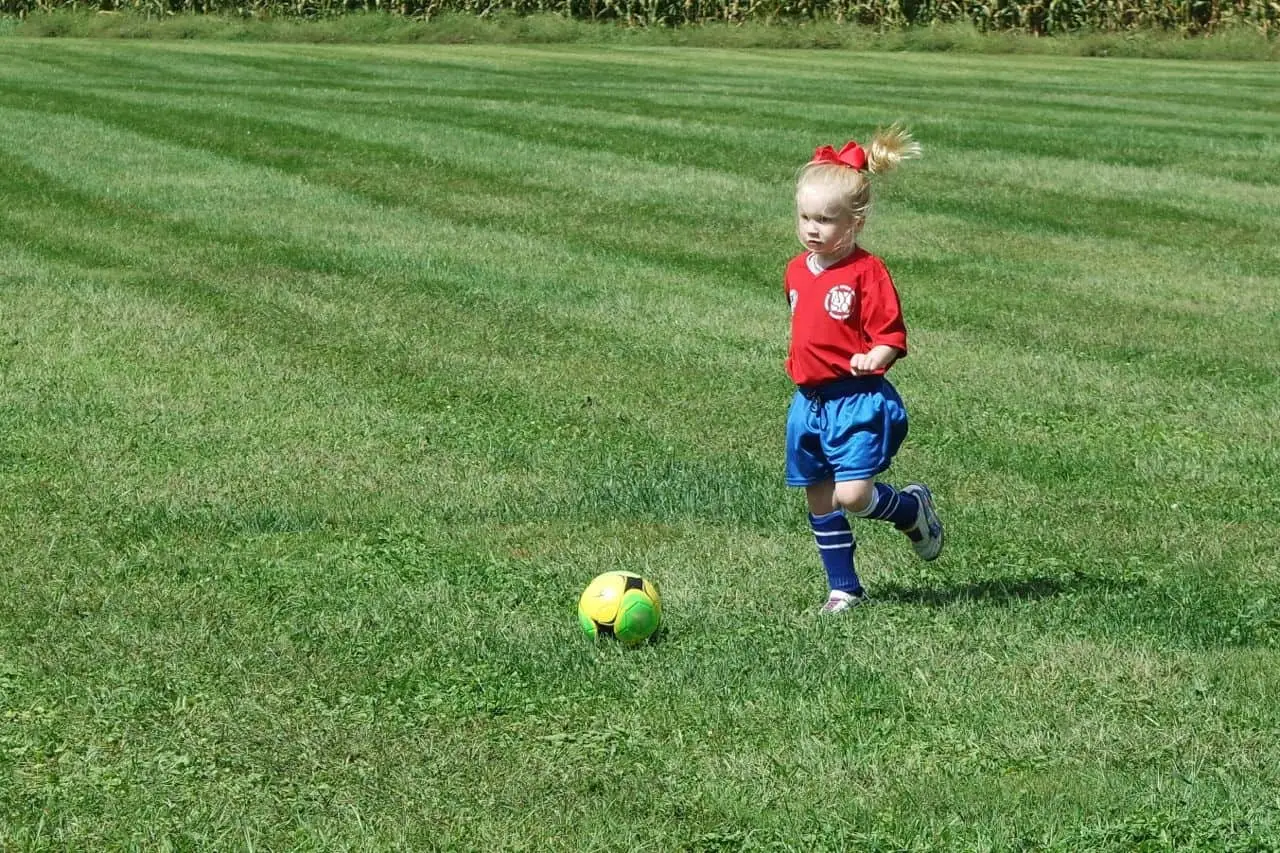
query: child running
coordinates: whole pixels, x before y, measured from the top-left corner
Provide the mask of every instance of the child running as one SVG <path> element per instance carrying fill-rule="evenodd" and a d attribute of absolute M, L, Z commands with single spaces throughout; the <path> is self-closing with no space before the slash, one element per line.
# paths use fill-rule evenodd
<path fill-rule="evenodd" d="M 791 312 L 791 336 L 786 368 L 797 389 L 791 401 L 787 423 L 786 484 L 805 489 L 811 527 L 828 580 L 829 596 L 820 612 L 838 613 L 869 601 L 855 569 L 856 540 L 846 515 L 889 522 L 905 534 L 922 560 L 935 560 L 943 547 L 943 530 L 929 488 L 915 482 L 899 490 L 875 478 L 889 467 L 907 432 L 907 411 L 897 391 L 884 374 L 907 352 L 906 330 L 897 291 L 882 260 L 856 244 L 871 203 L 871 179 L 920 154 L 920 147 L 906 130 L 896 125 L 876 132 L 866 149 L 850 141 L 839 151 L 821 146 L 799 173 L 796 189 L 797 236 L 806 250 L 790 261 L 785 272 L 785 286 Z"/>

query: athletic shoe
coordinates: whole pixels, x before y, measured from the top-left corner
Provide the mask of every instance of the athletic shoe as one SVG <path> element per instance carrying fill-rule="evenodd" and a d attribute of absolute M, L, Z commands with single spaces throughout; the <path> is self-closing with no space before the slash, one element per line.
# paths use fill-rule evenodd
<path fill-rule="evenodd" d="M 942 550 L 944 538 L 943 527 L 935 508 L 930 490 L 923 484 L 913 483 L 902 489 L 902 493 L 909 493 L 917 499 L 919 507 L 915 526 L 905 532 L 918 556 L 925 561 L 935 560 Z"/>
<path fill-rule="evenodd" d="M 832 590 L 827 601 L 819 611 L 823 614 L 835 614 L 862 605 L 870 603 L 869 597 L 862 591 L 851 593 L 840 590 Z"/>

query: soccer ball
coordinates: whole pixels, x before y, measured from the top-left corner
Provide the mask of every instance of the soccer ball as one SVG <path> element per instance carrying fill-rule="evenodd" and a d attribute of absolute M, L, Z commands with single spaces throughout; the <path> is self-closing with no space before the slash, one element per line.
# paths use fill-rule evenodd
<path fill-rule="evenodd" d="M 590 637 L 611 636 L 626 645 L 635 645 L 651 637 L 658 628 L 661 618 L 661 604 L 658 590 L 653 583 L 635 573 L 623 571 L 610 571 L 599 575 L 585 588 L 579 600 L 578 615 L 583 631 Z"/>

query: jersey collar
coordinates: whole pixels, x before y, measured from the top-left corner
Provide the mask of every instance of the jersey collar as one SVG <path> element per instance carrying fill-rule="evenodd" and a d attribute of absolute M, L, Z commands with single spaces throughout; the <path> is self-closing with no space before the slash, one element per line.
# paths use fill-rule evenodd
<path fill-rule="evenodd" d="M 844 257 L 830 266 L 826 267 L 821 266 L 815 253 L 811 252 L 805 257 L 806 266 L 810 273 L 816 277 L 826 271 L 846 264 L 852 261 L 855 256 L 859 253 L 859 249 L 856 245 L 854 250 Z"/>

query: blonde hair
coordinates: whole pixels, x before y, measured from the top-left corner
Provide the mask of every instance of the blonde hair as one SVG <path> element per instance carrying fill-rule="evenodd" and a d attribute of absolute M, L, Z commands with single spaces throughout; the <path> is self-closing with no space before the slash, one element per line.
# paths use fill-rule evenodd
<path fill-rule="evenodd" d="M 904 127 L 895 123 L 884 129 L 877 129 L 865 149 L 866 159 L 865 169 L 857 169 L 844 165 L 826 162 L 817 163 L 811 162 L 802 167 L 798 174 L 796 188 L 797 198 L 803 188 L 816 187 L 826 190 L 837 203 L 838 212 L 852 216 L 859 223 L 865 220 L 871 207 L 871 176 L 884 174 L 896 168 L 903 160 L 918 158 L 921 154 L 921 146 Z"/>

